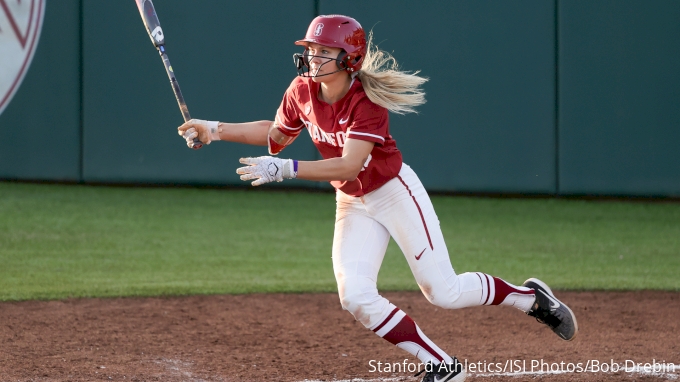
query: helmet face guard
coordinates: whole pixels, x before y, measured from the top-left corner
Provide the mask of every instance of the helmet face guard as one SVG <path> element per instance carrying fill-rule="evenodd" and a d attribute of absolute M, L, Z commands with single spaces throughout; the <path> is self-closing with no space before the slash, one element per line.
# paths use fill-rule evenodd
<path fill-rule="evenodd" d="M 295 53 L 293 57 L 296 68 L 298 72 L 298 76 L 315 78 L 330 75 L 339 72 L 347 70 L 347 65 L 345 59 L 347 56 L 347 52 L 342 51 L 336 59 L 323 56 L 316 56 L 310 55 L 308 50 L 306 50 L 302 53 Z M 318 71 L 325 65 L 330 63 L 335 62 L 337 70 L 326 74 L 318 75 Z M 312 73 L 309 62 L 313 58 L 319 58 L 327 61 L 321 63 L 316 71 Z"/>
<path fill-rule="evenodd" d="M 363 61 L 366 54 L 367 45 L 364 31 L 360 24 L 354 19 L 350 17 L 338 15 L 329 15 L 327 16 L 318 16 L 311 22 L 304 39 L 296 41 L 294 44 L 304 46 L 306 49 L 310 43 L 314 43 L 328 47 L 339 48 L 343 50 L 339 56 L 335 59 L 331 59 L 320 66 L 322 66 L 334 60 L 338 68 L 337 71 L 319 76 L 319 77 L 335 73 L 339 71 L 355 72 L 360 70 Z M 299 75 L 307 77 L 317 77 L 313 74 L 309 74 L 309 58 L 318 56 L 309 56 L 307 48 L 303 54 L 294 54 L 294 61 Z"/>

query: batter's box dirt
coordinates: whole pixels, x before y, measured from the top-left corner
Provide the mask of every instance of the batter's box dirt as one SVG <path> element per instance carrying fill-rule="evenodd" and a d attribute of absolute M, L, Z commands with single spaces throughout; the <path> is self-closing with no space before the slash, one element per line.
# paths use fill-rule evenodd
<path fill-rule="evenodd" d="M 373 334 L 341 309 L 338 297 L 333 294 L 261 294 L 255 295 L 201 296 L 162 298 L 80 299 L 57 301 L 0 302 L 0 381 L 351 381 L 414 381 L 416 359 Z M 409 314 L 440 347 L 467 363 L 471 381 L 645 381 L 680 380 L 680 293 L 644 291 L 640 292 L 556 292 L 557 296 L 572 308 L 579 321 L 579 334 L 573 342 L 561 341 L 547 328 L 512 307 L 481 307 L 449 311 L 431 306 L 419 292 L 383 293 L 386 297 Z"/>

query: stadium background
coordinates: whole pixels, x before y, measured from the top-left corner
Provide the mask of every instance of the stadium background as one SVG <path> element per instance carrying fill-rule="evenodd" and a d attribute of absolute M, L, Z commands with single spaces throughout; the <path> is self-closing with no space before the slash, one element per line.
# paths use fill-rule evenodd
<path fill-rule="evenodd" d="M 291 55 L 299 49 L 291 43 L 302 35 L 314 14 L 349 13 L 374 32 L 380 47 L 393 53 L 406 70 L 420 70 L 432 80 L 425 85 L 429 100 L 418 115 L 392 116 L 392 134 L 428 189 L 448 194 L 543 195 L 537 199 L 432 195 L 455 271 L 484 271 L 518 284 L 532 275 L 545 280 L 579 317 L 580 335 L 572 342 L 559 341 L 547 328 L 512 308 L 441 310 L 425 301 L 397 244 L 390 242 L 379 276 L 379 290 L 410 314 L 446 350 L 471 362 L 512 359 L 581 362 L 590 360 L 680 363 L 678 340 L 680 307 L 680 152 L 680 69 L 680 2 L 672 0 L 358 1 L 155 1 L 168 43 L 167 47 L 193 117 L 234 122 L 272 118 L 284 91 L 295 74 Z M 413 380 L 412 373 L 369 373 L 368 359 L 402 362 L 405 354 L 364 329 L 339 305 L 330 257 L 333 228 L 334 200 L 332 192 L 298 192 L 298 187 L 331 189 L 323 183 L 289 181 L 255 189 L 237 179 L 238 157 L 265 154 L 266 149 L 220 142 L 194 152 L 174 133 L 181 117 L 161 65 L 132 1 L 48 0 L 42 34 L 33 62 L 20 89 L 0 118 L 0 254 L 0 380 L 314 381 L 359 379 L 373 381 Z M 678 380 L 680 369 L 671 372 L 515 373 L 472 373 L 475 380 L 564 381 Z M 305 135 L 282 155 L 303 160 L 317 157 Z"/>
<path fill-rule="evenodd" d="M 292 42 L 303 35 L 314 14 L 349 13 L 374 32 L 379 47 L 393 53 L 405 70 L 419 70 L 431 80 L 425 86 L 429 99 L 418 115 L 392 116 L 392 132 L 409 162 L 430 191 L 515 194 L 665 196 L 680 196 L 680 45 L 676 44 L 680 29 L 680 1 L 597 0 L 457 1 L 446 2 L 301 0 L 292 2 L 258 1 L 243 2 L 202 0 L 199 6 L 178 0 L 157 2 L 156 7 L 167 38 L 168 51 L 193 117 L 238 122 L 272 118 L 287 85 L 295 74 L 291 55 L 299 50 Z M 240 156 L 264 154 L 267 150 L 231 144 L 226 148 L 189 151 L 173 131 L 182 121 L 165 74 L 132 3 L 62 0 L 47 2 L 42 37 L 24 83 L 0 119 L 4 139 L 0 143 L 0 179 L 79 182 L 241 185 L 234 171 Z M 313 160 L 317 155 L 309 139 L 302 138 L 282 156 Z M 280 187 L 331 187 L 321 183 L 285 182 Z"/>

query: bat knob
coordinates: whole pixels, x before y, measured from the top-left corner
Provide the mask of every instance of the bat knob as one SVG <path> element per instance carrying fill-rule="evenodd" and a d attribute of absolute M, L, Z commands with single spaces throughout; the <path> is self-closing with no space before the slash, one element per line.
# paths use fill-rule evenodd
<path fill-rule="evenodd" d="M 194 138 L 193 143 L 192 149 L 197 150 L 203 147 L 203 143 L 197 138 Z"/>

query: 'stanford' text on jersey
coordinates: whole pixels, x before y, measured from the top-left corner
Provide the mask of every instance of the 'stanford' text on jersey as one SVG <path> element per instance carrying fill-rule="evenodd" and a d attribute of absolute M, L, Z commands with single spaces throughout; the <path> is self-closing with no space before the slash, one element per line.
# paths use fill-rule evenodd
<path fill-rule="evenodd" d="M 307 130 L 312 140 L 324 159 L 341 157 L 344 145 L 348 138 L 373 142 L 375 145 L 356 180 L 352 182 L 331 182 L 335 187 L 352 196 L 361 196 L 378 188 L 398 174 L 402 164 L 402 156 L 389 132 L 389 113 L 386 109 L 371 102 L 366 95 L 360 81 L 355 77 L 347 94 L 340 100 L 331 105 L 318 98 L 320 84 L 316 83 L 310 78 L 297 77 L 292 82 L 285 94 L 276 116 L 280 131 L 287 136 L 296 137 L 303 129 Z"/>

